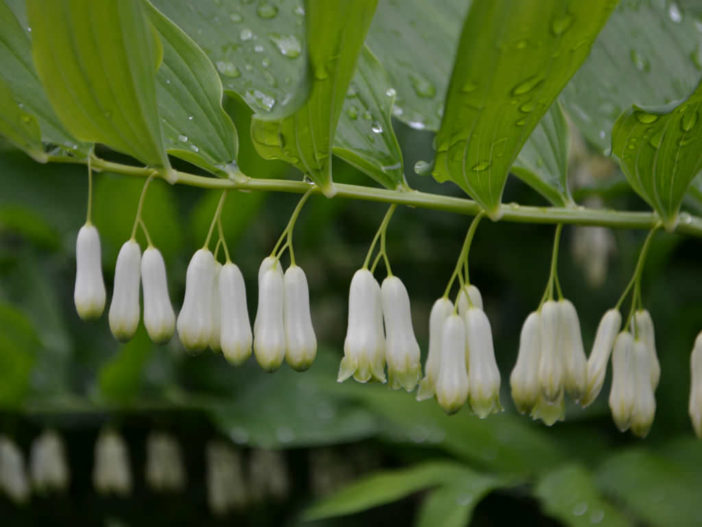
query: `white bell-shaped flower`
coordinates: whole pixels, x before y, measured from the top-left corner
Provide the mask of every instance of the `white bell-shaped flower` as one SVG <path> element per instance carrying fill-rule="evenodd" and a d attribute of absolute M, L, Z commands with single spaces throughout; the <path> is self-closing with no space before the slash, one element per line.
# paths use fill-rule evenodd
<path fill-rule="evenodd" d="M 646 310 L 637 310 L 634 316 L 634 322 L 636 329 L 636 334 L 638 339 L 642 340 L 645 345 L 649 355 L 649 359 L 651 367 L 651 381 L 654 391 L 657 387 L 659 382 L 661 370 L 656 350 L 654 326 L 650 313 Z"/>
<path fill-rule="evenodd" d="M 64 445 L 60 437 L 55 431 L 47 430 L 34 440 L 31 448 L 30 461 L 30 473 L 33 487 L 40 492 L 65 490 L 69 485 L 70 475 Z"/>
<path fill-rule="evenodd" d="M 421 374 L 420 349 L 415 336 L 412 323 L 410 302 L 407 290 L 401 280 L 395 276 L 388 276 L 383 282 L 381 287 L 382 307 L 386 338 L 386 360 L 390 387 L 394 389 L 404 388 L 408 392 L 415 388 Z"/>
<path fill-rule="evenodd" d="M 465 358 L 466 336 L 464 320 L 458 314 L 451 314 L 445 321 L 442 329 L 441 350 L 441 358 L 438 377 L 436 384 L 436 397 L 439 404 L 447 413 L 455 413 L 465 404 L 469 390 L 469 380 Z"/>
<path fill-rule="evenodd" d="M 457 301 L 459 315 L 463 316 L 469 307 L 475 307 L 482 310 L 483 308 L 483 303 L 482 296 L 478 288 L 471 284 L 463 287 L 459 293 Z"/>
<path fill-rule="evenodd" d="M 564 420 L 565 412 L 564 395 L 562 391 L 555 400 L 549 400 L 544 397 L 543 393 L 540 393 L 536 402 L 531 411 L 531 417 L 535 420 L 540 420 L 548 426 L 552 426 L 555 422 Z"/>
<path fill-rule="evenodd" d="M 177 328 L 179 339 L 185 348 L 192 351 L 200 351 L 206 348 L 210 340 L 212 329 L 212 293 L 216 268 L 213 254 L 207 249 L 200 249 L 193 255 L 187 268 L 184 301 L 177 319 Z"/>
<path fill-rule="evenodd" d="M 215 269 L 212 287 L 212 304 L 211 313 L 212 319 L 209 346 L 213 351 L 217 352 L 221 351 L 221 304 L 219 282 L 221 272 L 223 265 L 215 260 Z"/>
<path fill-rule="evenodd" d="M 625 431 L 630 427 L 632 414 L 637 393 L 634 357 L 634 337 L 628 332 L 621 332 L 616 338 L 612 355 L 612 379 L 609 403 L 613 418 L 620 431 Z"/>
<path fill-rule="evenodd" d="M 248 495 L 243 473 L 241 459 L 238 453 L 227 444 L 220 441 L 210 441 L 206 448 L 207 472 L 207 494 L 209 507 L 215 515 L 223 515 L 231 509 L 243 508 L 247 504 Z"/>
<path fill-rule="evenodd" d="M 578 403 L 583 397 L 587 388 L 587 359 L 585 354 L 579 320 L 575 307 L 569 300 L 563 299 L 558 302 L 562 335 L 562 357 L 564 369 L 564 387 L 569 396 Z"/>
<path fill-rule="evenodd" d="M 381 382 L 387 382 L 384 370 L 385 364 L 385 338 L 383 326 L 382 299 L 380 286 L 370 271 L 366 269 L 359 269 L 353 276 L 350 287 L 349 300 L 348 326 L 344 346 L 344 357 L 341 362 L 337 382 L 341 382 L 353 375 L 355 380 L 365 383 L 372 379 Z"/>
<path fill-rule="evenodd" d="M 95 446 L 93 474 L 93 485 L 98 492 L 104 494 L 113 494 L 121 496 L 126 496 L 131 492 L 132 482 L 127 446 L 122 437 L 112 430 L 106 429 L 101 432 L 96 441 Z"/>
<path fill-rule="evenodd" d="M 251 355 L 253 339 L 247 305 L 245 283 L 241 272 L 235 264 L 227 261 L 221 269 L 219 277 L 219 289 L 221 328 L 221 338 L 220 342 L 223 354 L 230 363 L 237 365 L 241 364 Z"/>
<path fill-rule="evenodd" d="M 175 313 L 169 295 L 165 263 L 160 251 L 154 247 L 148 247 L 143 253 L 141 261 L 141 276 L 143 292 L 144 314 L 144 325 L 151 340 L 156 343 L 163 343 L 170 340 L 175 330 Z"/>
<path fill-rule="evenodd" d="M 584 408 L 593 402 L 599 394 L 602 388 L 606 374 L 607 366 L 614 344 L 616 338 L 621 328 L 621 314 L 616 308 L 612 308 L 604 314 L 598 326 L 592 349 L 587 361 L 587 388 L 581 403 Z"/>
<path fill-rule="evenodd" d="M 475 307 L 470 307 L 465 313 L 464 317 L 468 362 L 469 384 L 469 400 L 473 412 L 481 418 L 486 418 L 489 414 L 498 412 L 502 410 L 499 396 L 501 379 L 499 370 L 496 361 L 490 323 L 486 315 L 482 309 Z"/>
<path fill-rule="evenodd" d="M 113 294 L 108 316 L 110 328 L 115 338 L 121 341 L 130 340 L 134 335 L 138 327 L 140 316 L 140 299 L 141 251 L 137 242 L 132 239 L 124 243 L 120 250 L 116 261 Z"/>
<path fill-rule="evenodd" d="M 286 351 L 285 355 L 287 363 L 294 369 L 298 371 L 303 371 L 309 368 L 316 357 L 317 341 L 311 318 L 308 283 L 304 271 L 298 265 L 291 265 L 284 274 L 284 319 L 286 342 Z"/>
<path fill-rule="evenodd" d="M 104 310 L 106 298 L 106 291 L 103 279 L 101 257 L 101 248 L 98 230 L 91 224 L 85 224 L 79 231 L 76 243 L 76 275 L 74 293 L 74 303 L 79 316 L 85 320 L 95 319 L 101 316 Z"/>
<path fill-rule="evenodd" d="M 23 454 L 16 444 L 10 439 L 4 436 L 0 436 L 0 488 L 2 488 L 10 500 L 16 503 L 24 503 L 29 499 L 30 491 L 29 481 L 28 481 Z"/>
<path fill-rule="evenodd" d="M 510 376 L 510 382 L 512 398 L 518 411 L 522 413 L 530 412 L 537 402 L 540 395 L 539 370 L 541 347 L 540 313 L 535 311 L 529 314 L 522 326 L 517 360 Z"/>
<path fill-rule="evenodd" d="M 284 293 L 284 278 L 280 263 L 278 262 L 263 273 L 260 281 L 257 313 L 254 328 L 254 353 L 259 364 L 265 371 L 273 371 L 280 367 L 285 357 Z M 265 259 L 262 266 L 266 264 Z"/>
<path fill-rule="evenodd" d="M 563 390 L 565 371 L 562 353 L 564 331 L 558 302 L 549 299 L 541 308 L 540 317 L 541 351 L 539 365 L 539 380 L 542 395 L 546 402 L 557 401 Z"/>
<path fill-rule="evenodd" d="M 690 391 L 689 406 L 688 408 L 693 428 L 697 437 L 702 438 L 702 332 L 700 332 L 697 337 L 694 344 L 690 359 L 691 385 Z"/>
<path fill-rule="evenodd" d="M 428 353 L 425 364 L 425 375 L 419 384 L 417 398 L 419 401 L 434 397 L 436 384 L 440 368 L 442 342 L 443 326 L 446 319 L 453 313 L 454 307 L 453 303 L 447 298 L 442 297 L 435 302 L 430 313 L 429 330 L 429 340 Z"/>
<path fill-rule="evenodd" d="M 639 337 L 635 342 L 632 353 L 633 368 L 635 379 L 635 391 L 634 404 L 632 410 L 630 426 L 633 434 L 640 437 L 646 437 L 654 419 L 656 406 L 654 391 L 651 379 L 652 375 L 652 364 L 651 357 L 647 343 Z"/>
<path fill-rule="evenodd" d="M 146 444 L 146 461 L 145 478 L 148 485 L 155 491 L 179 491 L 185 488 L 186 482 L 185 470 L 181 450 L 175 438 L 168 434 L 160 432 L 152 432 L 148 436 Z"/>

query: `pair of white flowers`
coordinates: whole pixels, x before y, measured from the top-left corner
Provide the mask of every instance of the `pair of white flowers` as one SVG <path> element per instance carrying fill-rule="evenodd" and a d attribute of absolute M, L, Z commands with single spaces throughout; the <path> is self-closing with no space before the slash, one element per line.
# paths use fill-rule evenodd
<path fill-rule="evenodd" d="M 456 307 L 448 298 L 440 298 L 434 304 L 430 313 L 429 332 L 429 349 L 425 370 L 425 376 L 420 385 L 416 399 L 421 400 L 435 396 L 440 406 L 449 413 L 457 412 L 468 400 L 473 412 L 481 418 L 502 410 L 499 397 L 501 379 L 495 358 L 491 327 L 488 319 L 483 310 L 483 301 L 479 290 L 474 285 L 466 285 L 459 294 Z"/>
<path fill-rule="evenodd" d="M 118 254 L 115 271 L 113 294 L 109 312 L 109 322 L 112 333 L 120 341 L 130 340 L 137 331 L 141 313 L 140 300 L 140 287 L 143 282 L 144 324 L 151 339 L 157 342 L 164 342 L 169 340 L 173 334 L 175 326 L 175 314 L 169 297 L 165 264 L 160 251 L 154 247 L 148 247 L 142 255 L 140 246 L 133 238 L 124 243 Z M 79 316 L 84 319 L 98 318 L 103 312 L 106 300 L 106 292 L 102 274 L 101 251 L 99 235 L 97 230 L 92 224 L 86 224 L 79 231 L 76 246 L 76 257 L 77 267 L 74 294 L 74 302 Z"/>

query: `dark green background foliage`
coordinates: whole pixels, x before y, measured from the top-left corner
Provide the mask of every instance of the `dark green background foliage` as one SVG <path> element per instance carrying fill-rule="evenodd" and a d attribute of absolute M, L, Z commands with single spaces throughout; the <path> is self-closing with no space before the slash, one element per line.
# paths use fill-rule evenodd
<path fill-rule="evenodd" d="M 616 432 L 607 405 L 608 384 L 591 408 L 568 407 L 566 421 L 549 429 L 515 413 L 507 388 L 522 321 L 537 305 L 547 278 L 553 230 L 551 226 L 481 222 L 471 253 L 471 279 L 483 292 L 503 381 L 503 413 L 482 421 L 464 411 L 448 418 L 432 400 L 417 404 L 413 395 L 376 385 L 335 382 L 345 330 L 348 286 L 386 209 L 379 204 L 311 196 L 295 228 L 295 255 L 308 276 L 319 354 L 310 371 L 263 373 L 253 359 L 237 369 L 212 352 L 189 356 L 176 341 L 153 346 L 142 329 L 129 344 L 117 344 L 109 333 L 106 316 L 94 323 L 80 322 L 72 304 L 75 235 L 85 219 L 86 169 L 82 166 L 37 163 L 15 147 L 42 159 L 42 140 L 79 153 L 87 151 L 62 126 L 45 96 L 31 99 L 39 77 L 25 68 L 32 56 L 9 56 L 5 39 L 0 39 L 0 65 L 26 76 L 0 74 L 0 96 L 9 89 L 17 102 L 26 85 L 27 108 L 39 116 L 17 137 L 0 127 L 7 139 L 0 148 L 0 431 L 14 437 L 26 454 L 31 440 L 46 426 L 56 427 L 66 439 L 74 479 L 67 496 L 35 498 L 22 508 L 0 498 L 0 516 L 22 524 L 95 524 L 109 517 L 128 524 L 375 525 L 546 525 L 702 525 L 697 501 L 702 492 L 702 447 L 693 436 L 687 414 L 690 348 L 702 320 L 699 240 L 666 233 L 655 237 L 643 279 L 644 303 L 653 316 L 662 371 L 654 426 L 644 442 Z M 248 131 L 262 131 L 256 142 L 295 165 L 291 153 L 264 140 L 271 121 L 287 134 L 300 124 L 275 106 L 298 87 L 324 101 L 334 89 L 304 66 L 304 22 L 296 0 L 277 2 L 274 17 L 259 14 L 264 2 L 194 2 L 154 1 L 185 33 L 148 10 L 163 39 L 163 65 L 155 79 L 164 131 L 156 134 L 148 110 L 139 123 L 151 138 L 144 152 L 97 146 L 97 156 L 130 164 L 135 159 L 223 177 L 241 172 L 259 178 L 300 178 L 299 171 L 284 162 L 261 159 Z M 611 134 L 629 132 L 627 120 L 614 121 L 633 104 L 659 106 L 683 99 L 695 88 L 702 66 L 702 41 L 693 3 L 624 0 L 594 42 L 592 53 L 552 106 L 559 84 L 540 110 L 543 116 L 518 158 L 504 191 L 503 202 L 564 205 L 597 196 L 614 209 L 646 210 L 646 203 L 632 192 L 623 173 L 601 155 L 609 151 Z M 381 0 L 338 114 L 339 126 L 329 151 L 311 153 L 320 164 L 309 176 L 323 185 L 329 166 L 334 182 L 368 185 L 367 175 L 383 184 L 463 197 L 461 188 L 412 173 L 411 166 L 434 158 L 434 132 L 441 130 L 444 94 L 452 78 L 453 56 L 468 2 L 447 1 L 433 12 L 427 1 Z M 425 353 L 429 311 L 451 273 L 470 218 L 439 212 L 400 207 L 388 229 L 388 251 L 394 270 L 410 291 L 416 334 Z M 293 484 L 290 496 L 280 502 L 253 503 L 223 519 L 212 518 L 206 506 L 204 444 L 213 436 L 232 440 L 246 457 L 252 448 L 281 449 Z M 143 219 L 167 263 L 172 300 L 180 306 L 188 257 L 202 244 L 220 193 L 153 181 L 146 199 Z M 257 268 L 274 244 L 298 197 L 281 193 L 231 192 L 221 217 L 229 247 L 246 280 L 250 313 L 255 313 Z M 592 287 L 569 249 L 575 229 L 566 227 L 559 275 L 565 294 L 577 307 L 588 349 L 601 314 L 614 304 L 630 277 L 644 233 L 617 230 L 605 283 Z M 103 172 L 95 176 L 94 221 L 101 234 L 107 286 L 110 291 L 117 250 L 129 236 L 143 180 Z M 118 426 L 129 442 L 136 485 L 133 499 L 123 500 L 97 498 L 90 483 L 94 437 L 105 422 Z M 185 451 L 189 482 L 184 496 L 156 496 L 143 485 L 144 439 L 151 429 L 173 431 Z M 0 27 L 11 10 L 22 23 L 12 28 L 14 39 L 26 38 L 23 1 L 0 3 Z M 321 490 L 312 485 L 311 465 L 326 458 L 337 485 Z M 588 144 L 568 168 L 567 115 Z M 702 211 L 700 178 L 681 205 L 690 212 Z M 225 92 L 223 109 L 205 104 L 218 96 L 218 76 Z M 192 97 L 192 79 L 209 79 L 208 88 Z M 571 184 L 585 166 L 598 177 Z M 85 135 L 78 139 L 109 143 L 110 135 Z M 675 216 L 679 203 L 668 203 L 659 212 Z M 24 121 L 20 106 L 11 108 L 17 124 Z M 515 158 L 522 147 L 517 139 L 510 147 Z M 183 126 L 183 115 L 202 115 Z"/>

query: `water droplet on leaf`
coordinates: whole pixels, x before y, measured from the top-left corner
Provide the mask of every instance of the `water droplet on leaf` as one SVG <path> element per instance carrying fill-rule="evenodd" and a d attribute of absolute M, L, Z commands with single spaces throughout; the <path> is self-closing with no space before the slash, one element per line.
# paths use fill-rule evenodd
<path fill-rule="evenodd" d="M 235 12 L 230 14 L 230 20 L 236 23 L 242 22 L 243 18 L 240 14 Z"/>
<path fill-rule="evenodd" d="M 645 112 L 637 112 L 636 115 L 636 119 L 643 124 L 650 124 L 658 120 L 658 116 L 656 115 Z"/>
<path fill-rule="evenodd" d="M 680 23 L 682 20 L 682 13 L 678 6 L 675 2 L 670 2 L 668 9 L 668 13 L 671 20 L 675 23 Z"/>
<path fill-rule="evenodd" d="M 566 32 L 570 28 L 574 21 L 574 17 L 567 13 L 565 15 L 558 17 L 554 19 L 551 25 L 551 30 L 555 36 L 559 36 Z"/>
<path fill-rule="evenodd" d="M 258 16 L 264 19 L 270 19 L 275 17 L 278 12 L 278 8 L 274 5 L 266 3 L 258 5 L 257 12 Z"/>
<path fill-rule="evenodd" d="M 250 29 L 246 28 L 243 28 L 240 32 L 240 40 L 243 41 L 247 41 L 252 39 L 253 37 L 253 33 Z"/>
<path fill-rule="evenodd" d="M 375 121 L 371 126 L 371 131 L 377 134 L 379 134 L 383 132 L 383 128 L 381 124 L 377 121 Z"/>
<path fill-rule="evenodd" d="M 299 40 L 293 35 L 286 35 L 272 34 L 268 36 L 276 46 L 279 52 L 284 56 L 290 58 L 298 58 L 302 50 Z"/>
<path fill-rule="evenodd" d="M 181 142 L 185 143 L 188 142 L 188 138 L 186 135 L 180 134 L 178 136 L 178 140 Z"/>
<path fill-rule="evenodd" d="M 636 50 L 632 49 L 630 53 L 630 58 L 632 62 L 635 66 L 638 71 L 643 71 L 648 72 L 650 69 L 650 63 Z"/>
<path fill-rule="evenodd" d="M 513 96 L 523 95 L 532 91 L 544 80 L 540 77 L 536 76 L 533 76 L 528 78 L 522 82 L 516 85 L 511 92 Z"/>
<path fill-rule="evenodd" d="M 491 162 L 486 160 L 480 162 L 476 164 L 472 167 L 472 171 L 479 172 L 487 170 L 490 166 Z"/>
<path fill-rule="evenodd" d="M 240 76 L 240 72 L 238 68 L 232 62 L 224 61 L 218 61 L 216 64 L 217 70 L 223 75 L 228 77 L 235 78 Z"/>
<path fill-rule="evenodd" d="M 410 80 L 413 88 L 415 92 L 419 97 L 426 98 L 433 98 L 436 94 L 436 89 L 433 83 L 424 77 L 418 74 L 414 73 L 410 73 Z"/>
<path fill-rule="evenodd" d="M 352 120 L 356 120 L 358 116 L 358 112 L 355 106 L 350 106 L 347 110 L 347 114 Z"/>
<path fill-rule="evenodd" d="M 683 113 L 680 123 L 681 125 L 681 129 L 685 132 L 689 132 L 693 129 L 696 124 L 698 116 L 698 111 L 694 110 Z"/>

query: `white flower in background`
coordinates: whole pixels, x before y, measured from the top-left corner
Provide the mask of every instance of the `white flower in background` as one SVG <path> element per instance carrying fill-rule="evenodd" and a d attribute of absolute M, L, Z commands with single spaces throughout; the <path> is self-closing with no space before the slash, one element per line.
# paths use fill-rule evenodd
<path fill-rule="evenodd" d="M 30 459 L 30 474 L 34 488 L 41 492 L 65 490 L 69 486 L 70 475 L 64 445 L 60 436 L 55 431 L 46 430 L 34 440 L 31 448 Z"/>
<path fill-rule="evenodd" d="M 235 264 L 228 262 L 223 266 L 219 276 L 219 295 L 220 301 L 221 335 L 220 342 L 223 354 L 230 363 L 237 365 L 241 364 L 251 355 L 253 339 L 246 299 L 245 283 L 241 272 Z"/>
<path fill-rule="evenodd" d="M 359 269 L 353 276 L 350 287 L 349 300 L 348 326 L 344 346 L 344 357 L 341 362 L 337 382 L 341 382 L 353 375 L 355 380 L 365 383 L 372 379 L 381 382 L 387 382 L 384 370 L 385 364 L 385 339 L 383 325 L 382 303 L 380 286 L 370 271 L 366 269 Z"/>
<path fill-rule="evenodd" d="M 697 337 L 694 344 L 690 359 L 691 385 L 689 403 L 689 413 L 694 431 L 698 437 L 702 438 L 702 332 L 700 332 Z"/>
<path fill-rule="evenodd" d="M 212 295 L 215 272 L 215 262 L 213 254 L 207 249 L 199 249 L 192 257 L 187 268 L 184 301 L 177 319 L 177 328 L 180 341 L 186 349 L 194 351 L 201 351 L 209 344 L 212 328 Z"/>
<path fill-rule="evenodd" d="M 221 351 L 221 304 L 219 283 L 221 270 L 223 265 L 215 260 L 215 268 L 212 286 L 212 300 L 211 315 L 212 319 L 211 326 L 211 331 L 209 341 L 209 346 L 213 351 L 217 352 Z"/>
<path fill-rule="evenodd" d="M 629 332 L 621 332 L 616 338 L 612 355 L 612 380 L 609 403 L 613 418 L 620 431 L 625 431 L 630 427 L 632 414 L 637 393 L 634 356 L 634 338 Z"/>
<path fill-rule="evenodd" d="M 607 366 L 614 344 L 616 338 L 621 328 L 621 313 L 613 307 L 604 314 L 598 326 L 592 349 L 587 361 L 587 386 L 585 394 L 581 402 L 582 406 L 585 407 L 592 403 L 600 393 L 606 374 Z"/>
<path fill-rule="evenodd" d="M 250 454 L 247 487 L 252 500 L 260 502 L 264 502 L 271 498 L 278 501 L 284 500 L 288 495 L 290 491 L 290 484 L 289 477 L 284 458 L 281 452 L 277 451 L 261 449 L 253 449 Z"/>
<path fill-rule="evenodd" d="M 106 291 L 102 274 L 101 251 L 99 234 L 95 226 L 86 223 L 79 231 L 76 243 L 76 275 L 74 293 L 74 303 L 79 316 L 85 320 L 95 319 L 101 316 L 104 310 L 106 298 Z"/>
<path fill-rule="evenodd" d="M 148 435 L 146 446 L 146 464 L 145 477 L 147 484 L 155 491 L 179 491 L 185 488 L 186 482 L 185 470 L 180 447 L 174 437 L 168 434 L 160 432 L 153 432 Z"/>
<path fill-rule="evenodd" d="M 637 338 L 643 341 L 649 355 L 649 359 L 651 367 L 651 381 L 654 391 L 657 387 L 659 382 L 661 370 L 656 350 L 655 341 L 654 325 L 650 313 L 646 310 L 637 310 L 634 316 L 634 322 L 636 329 Z"/>
<path fill-rule="evenodd" d="M 512 397 L 518 411 L 522 413 L 530 412 L 540 398 L 539 370 L 541 347 L 540 313 L 535 311 L 529 314 L 522 327 L 517 360 L 510 377 L 510 382 Z"/>
<path fill-rule="evenodd" d="M 259 364 L 265 371 L 273 371 L 280 367 L 285 356 L 284 294 L 284 278 L 280 263 L 277 261 L 270 267 L 266 260 L 260 265 L 269 267 L 262 274 L 259 283 L 259 292 L 257 313 L 254 325 L 254 353 Z"/>
<path fill-rule="evenodd" d="M 425 365 L 425 375 L 419 384 L 417 396 L 417 400 L 421 401 L 435 396 L 435 389 L 440 369 L 443 327 L 445 320 L 453 313 L 454 305 L 449 299 L 442 297 L 435 302 L 430 313 L 429 330 L 429 342 L 428 353 Z"/>
<path fill-rule="evenodd" d="M 4 436 L 0 436 L 0 486 L 4 491 L 10 500 L 16 503 L 24 503 L 29 499 L 30 489 L 28 480 L 25 468 L 25 464 L 22 452 L 12 440 Z"/>
<path fill-rule="evenodd" d="M 652 365 L 651 356 L 646 342 L 642 340 L 639 335 L 639 339 L 635 341 L 632 353 L 632 357 L 635 388 L 634 404 L 632 410 L 630 425 L 632 433 L 640 437 L 645 437 L 648 433 L 654 419 L 656 406 L 654 392 L 654 388 L 651 380 L 652 372 Z"/>
<path fill-rule="evenodd" d="M 603 285 L 607 275 L 609 257 L 615 247 L 615 243 L 614 238 L 610 230 L 604 227 L 590 227 L 576 226 L 573 230 L 572 247 L 572 251 L 574 259 L 580 266 L 584 270 L 587 281 L 592 287 L 599 287 Z M 600 202 L 599 207 L 603 206 Z"/>
<path fill-rule="evenodd" d="M 457 299 L 458 311 L 460 315 L 464 315 L 469 307 L 475 307 L 482 310 L 483 308 L 483 303 L 482 296 L 478 288 L 472 284 L 463 286 L 460 291 Z"/>
<path fill-rule="evenodd" d="M 469 394 L 470 404 L 473 412 L 481 418 L 502 410 L 499 397 L 501 377 L 495 358 L 491 328 L 488 318 L 482 309 L 473 306 L 467 309 L 463 317 L 465 325 L 469 380 Z"/>
<path fill-rule="evenodd" d="M 175 330 L 175 313 L 169 296 L 166 269 L 164 261 L 160 251 L 154 247 L 148 247 L 143 253 L 141 261 L 141 276 L 143 292 L 144 314 L 144 324 L 151 340 L 156 343 L 163 343 L 170 340 Z"/>
<path fill-rule="evenodd" d="M 386 360 L 390 387 L 394 389 L 404 388 L 408 392 L 415 388 L 421 374 L 420 349 L 415 336 L 412 324 L 410 302 L 407 290 L 400 279 L 394 276 L 388 276 L 383 282 L 381 287 L 382 307 L 386 338 Z"/>
<path fill-rule="evenodd" d="M 95 445 L 93 473 L 93 485 L 98 492 L 104 494 L 113 494 L 121 496 L 126 496 L 131 492 L 132 482 L 127 446 L 122 437 L 112 430 L 104 429 L 97 438 Z"/>
<path fill-rule="evenodd" d="M 287 363 L 294 369 L 298 371 L 304 371 L 310 367 L 315 358 L 317 349 L 317 342 L 311 318 L 308 285 L 305 273 L 299 266 L 291 265 L 284 274 L 284 321 L 286 341 L 286 351 L 285 355 Z"/>
<path fill-rule="evenodd" d="M 561 311 L 557 301 L 550 300 L 545 302 L 540 311 L 541 350 L 539 364 L 539 378 L 541 393 L 545 401 L 557 401 L 563 392 L 564 377 L 565 371 L 562 354 L 563 340 L 563 327 L 561 317 Z"/>
<path fill-rule="evenodd" d="M 228 510 L 243 508 L 247 502 L 247 488 L 244 480 L 240 455 L 229 445 L 216 439 L 208 443 L 206 449 L 207 473 L 207 494 L 209 507 L 215 515 L 224 515 Z"/>
<path fill-rule="evenodd" d="M 578 315 L 576 309 L 568 299 L 558 301 L 558 307 L 560 311 L 560 320 L 562 335 L 561 339 L 564 371 L 564 387 L 569 396 L 577 402 L 581 400 L 587 390 L 587 361 L 584 349 Z"/>
<path fill-rule="evenodd" d="M 466 362 L 466 335 L 464 321 L 458 314 L 452 314 L 444 321 L 441 340 L 441 357 L 438 377 L 436 383 L 436 397 L 439 404 L 447 413 L 455 413 L 465 404 L 469 390 L 469 381 Z"/>
<path fill-rule="evenodd" d="M 114 337 L 121 341 L 127 341 L 133 337 L 138 327 L 140 316 L 140 301 L 139 297 L 141 268 L 141 251 L 137 242 L 132 239 L 124 243 L 119 252 L 116 263 L 112 301 L 109 310 L 109 324 Z"/>

